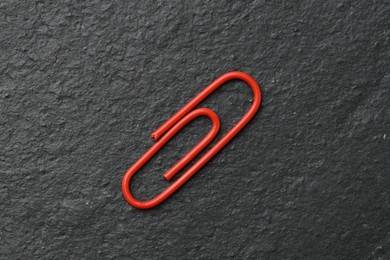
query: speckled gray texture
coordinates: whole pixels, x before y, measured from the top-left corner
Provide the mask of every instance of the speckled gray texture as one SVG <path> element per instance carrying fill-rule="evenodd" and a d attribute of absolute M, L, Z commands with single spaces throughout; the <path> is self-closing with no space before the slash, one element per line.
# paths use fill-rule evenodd
<path fill-rule="evenodd" d="M 1 0 L 0 6 L 0 259 L 229 259 L 390 259 L 390 4 L 387 0 L 341 1 L 190 1 L 49 1 Z M 250 74 L 261 84 L 264 98 L 261 110 L 240 135 L 169 200 L 155 209 L 143 211 L 132 208 L 122 197 L 121 180 L 126 169 L 151 146 L 150 133 L 217 77 L 231 70 L 241 70 Z M 174 139 L 133 179 L 134 195 L 144 200 L 156 195 L 169 184 L 161 175 L 208 132 L 211 123 L 202 117 L 190 124 Z M 240 82 L 226 84 L 203 104 L 220 114 L 223 134 L 237 121 L 250 105 L 250 89 Z"/>

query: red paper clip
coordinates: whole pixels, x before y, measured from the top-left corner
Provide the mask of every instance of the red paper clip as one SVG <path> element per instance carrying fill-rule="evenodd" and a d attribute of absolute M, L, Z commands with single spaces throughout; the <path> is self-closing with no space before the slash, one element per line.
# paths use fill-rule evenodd
<path fill-rule="evenodd" d="M 214 81 L 199 94 L 155 131 L 151 134 L 151 138 L 157 142 L 131 166 L 124 175 L 122 182 L 122 191 L 125 198 L 132 206 L 143 209 L 147 209 L 157 206 L 168 198 L 186 182 L 211 159 L 241 131 L 257 112 L 261 103 L 261 92 L 259 86 L 251 76 L 242 72 L 230 72 L 223 75 Z M 140 169 L 179 131 L 187 124 L 194 119 L 200 116 L 206 116 L 210 118 L 213 124 L 212 128 L 209 132 L 197 145 L 169 170 L 163 175 L 168 181 L 191 161 L 195 157 L 215 138 L 220 128 L 220 121 L 217 115 L 212 110 L 205 108 L 200 108 L 193 110 L 195 107 L 219 87 L 228 81 L 236 79 L 244 81 L 251 87 L 254 97 L 252 105 L 248 111 L 235 126 L 202 157 L 170 186 L 158 195 L 152 199 L 147 201 L 140 201 L 134 198 L 130 190 L 130 181 L 134 174 Z"/>

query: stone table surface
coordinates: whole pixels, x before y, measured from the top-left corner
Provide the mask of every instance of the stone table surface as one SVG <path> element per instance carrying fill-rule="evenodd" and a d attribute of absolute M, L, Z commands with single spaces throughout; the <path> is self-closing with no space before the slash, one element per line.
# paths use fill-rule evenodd
<path fill-rule="evenodd" d="M 390 4 L 389 0 L 291 1 L 284 0 L 230 1 L 106 1 L 2 0 L 0 7 L 0 259 L 390 259 Z M 259 113 L 233 141 L 166 202 L 151 210 L 143 211 L 129 206 L 121 194 L 121 181 L 125 171 L 152 145 L 149 135 L 207 85 L 224 73 L 233 70 L 244 71 L 256 79 L 262 87 L 263 102 Z M 208 132 L 211 125 L 207 118 L 199 118 L 188 125 L 146 166 L 135 176 L 131 186 L 137 198 L 144 200 L 154 197 L 169 185 L 162 175 Z M 220 136 L 236 123 L 251 105 L 251 90 L 241 82 L 229 82 L 201 105 L 214 109 L 221 119 L 222 127 Z"/>

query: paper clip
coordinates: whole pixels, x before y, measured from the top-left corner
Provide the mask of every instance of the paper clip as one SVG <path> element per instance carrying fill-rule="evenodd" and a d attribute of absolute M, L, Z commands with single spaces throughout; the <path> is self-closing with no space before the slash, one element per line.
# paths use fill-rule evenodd
<path fill-rule="evenodd" d="M 122 191 L 124 196 L 128 203 L 137 208 L 144 209 L 155 207 L 167 199 L 185 183 L 221 150 L 226 145 L 230 142 L 232 138 L 238 134 L 253 117 L 259 109 L 261 102 L 261 91 L 259 86 L 253 78 L 246 73 L 234 71 L 224 74 L 213 82 L 161 126 L 156 131 L 151 134 L 151 138 L 157 142 L 131 166 L 124 175 L 122 182 Z M 188 153 L 177 163 L 163 175 L 168 181 L 198 155 L 217 135 L 220 128 L 220 121 L 216 113 L 209 109 L 205 108 L 200 108 L 193 110 L 196 106 L 217 89 L 229 80 L 241 80 L 247 83 L 251 87 L 254 97 L 251 107 L 235 126 L 227 133 L 209 150 L 171 185 L 158 195 L 150 200 L 146 201 L 140 201 L 134 198 L 130 189 L 130 182 L 133 175 L 145 165 L 171 138 L 187 124 L 199 116 L 206 116 L 210 118 L 212 122 L 212 127 L 208 134 Z"/>

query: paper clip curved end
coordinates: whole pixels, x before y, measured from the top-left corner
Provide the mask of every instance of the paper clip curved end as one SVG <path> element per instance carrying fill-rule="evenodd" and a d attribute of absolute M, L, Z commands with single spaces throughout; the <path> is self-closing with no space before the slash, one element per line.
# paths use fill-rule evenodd
<path fill-rule="evenodd" d="M 152 201 L 143 202 L 136 199 L 135 199 L 131 193 L 129 186 L 130 184 L 131 174 L 128 170 L 122 180 L 122 192 L 127 202 L 134 207 L 140 209 L 149 209 L 154 207 L 161 203 L 162 201 L 161 202 L 149 203 Z"/>

